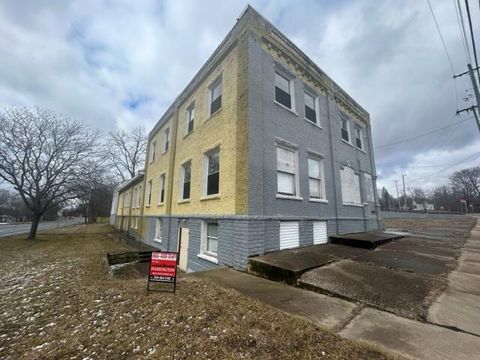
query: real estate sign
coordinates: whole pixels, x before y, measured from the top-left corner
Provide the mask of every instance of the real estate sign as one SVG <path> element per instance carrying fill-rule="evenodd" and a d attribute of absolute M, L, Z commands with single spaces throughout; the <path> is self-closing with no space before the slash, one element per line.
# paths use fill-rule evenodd
<path fill-rule="evenodd" d="M 150 289 L 150 282 L 163 283 L 172 283 L 174 286 L 173 291 L 175 292 L 176 285 L 177 263 L 178 253 L 174 252 L 156 252 L 152 252 L 147 285 L 147 293 Z"/>

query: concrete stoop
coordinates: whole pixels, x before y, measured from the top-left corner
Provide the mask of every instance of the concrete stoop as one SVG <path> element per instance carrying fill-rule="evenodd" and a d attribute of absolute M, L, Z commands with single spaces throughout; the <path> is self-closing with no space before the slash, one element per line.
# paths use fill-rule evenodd
<path fill-rule="evenodd" d="M 334 244 L 364 248 L 369 249 L 374 249 L 379 246 L 387 243 L 393 240 L 398 239 L 403 237 L 403 235 L 397 234 L 389 234 L 379 231 L 372 231 L 374 232 L 353 233 L 330 236 L 330 242 Z"/>

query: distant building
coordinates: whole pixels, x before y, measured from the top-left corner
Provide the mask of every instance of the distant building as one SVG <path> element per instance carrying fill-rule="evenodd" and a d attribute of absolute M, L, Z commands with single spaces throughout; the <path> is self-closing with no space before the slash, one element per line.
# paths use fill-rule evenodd
<path fill-rule="evenodd" d="M 413 210 L 416 211 L 434 211 L 435 209 L 434 204 L 425 202 L 426 203 L 423 203 L 419 204 L 414 201 L 413 202 Z"/>
<path fill-rule="evenodd" d="M 118 188 L 117 208 L 111 217 L 117 227 L 142 241 L 160 249 L 180 252 L 179 267 L 187 271 L 197 271 L 223 265 L 245 270 L 249 256 L 282 249 L 325 243 L 331 234 L 377 230 L 380 225 L 375 166 L 368 113 L 276 28 L 249 6 L 223 41 L 150 132 L 145 172 Z"/>
<path fill-rule="evenodd" d="M 10 223 L 15 222 L 16 218 L 10 215 L 0 215 L 0 223 Z"/>

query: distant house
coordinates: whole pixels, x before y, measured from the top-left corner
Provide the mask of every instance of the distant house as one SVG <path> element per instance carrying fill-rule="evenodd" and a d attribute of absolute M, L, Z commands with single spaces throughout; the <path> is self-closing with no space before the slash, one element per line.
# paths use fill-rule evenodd
<path fill-rule="evenodd" d="M 15 222 L 15 217 L 14 217 L 10 215 L 0 215 L 0 223 L 10 223 Z"/>
<path fill-rule="evenodd" d="M 416 211 L 434 211 L 435 209 L 434 204 L 428 203 L 427 202 L 418 204 L 414 201 L 413 202 L 413 210 Z"/>
<path fill-rule="evenodd" d="M 149 134 L 145 172 L 123 184 L 117 190 L 111 220 L 116 227 L 141 241 L 160 249 L 180 252 L 179 268 L 188 271 L 198 271 L 224 265 L 246 270 L 249 256 L 283 249 L 326 243 L 329 235 L 376 230 L 381 226 L 376 187 L 376 176 L 369 114 L 275 27 L 249 6 L 223 41 L 187 86 L 178 96 Z"/>

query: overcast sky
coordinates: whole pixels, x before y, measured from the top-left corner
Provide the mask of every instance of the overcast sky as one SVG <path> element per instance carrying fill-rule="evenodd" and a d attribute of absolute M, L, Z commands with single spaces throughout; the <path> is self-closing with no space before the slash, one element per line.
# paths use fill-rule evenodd
<path fill-rule="evenodd" d="M 222 0 L 214 1 L 112 1 L 86 0 L 72 1 L 2 0 L 0 4 L 0 107 L 13 105 L 40 106 L 51 108 L 106 131 L 119 127 L 129 128 L 142 124 L 149 130 L 201 66 L 234 24 L 247 2 Z M 445 183 L 453 170 L 480 164 L 480 136 L 473 119 L 468 113 L 455 118 L 455 110 L 473 105 L 471 100 L 463 101 L 473 93 L 466 75 L 457 81 L 457 97 L 451 70 L 426 1 L 267 1 L 253 1 L 249 2 L 294 42 L 371 114 L 379 187 L 384 186 L 394 192 L 394 181 L 405 172 L 408 187 L 421 185 L 427 188 Z M 466 62 L 453 0 L 431 0 L 456 72 L 466 71 Z M 443 131 L 392 146 L 385 146 L 450 124 L 456 124 Z M 480 23 L 478 2 L 471 4 L 475 25 Z"/>

